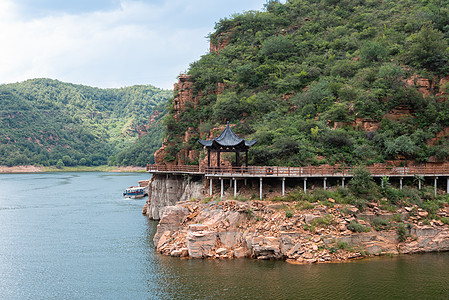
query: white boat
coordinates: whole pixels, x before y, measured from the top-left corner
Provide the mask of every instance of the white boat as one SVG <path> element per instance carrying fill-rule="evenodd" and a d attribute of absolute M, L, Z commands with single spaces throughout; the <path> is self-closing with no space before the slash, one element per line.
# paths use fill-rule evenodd
<path fill-rule="evenodd" d="M 145 187 L 135 186 L 136 187 L 131 187 L 126 189 L 123 194 L 126 198 L 136 199 L 137 198 L 142 198 L 146 196 L 148 196 L 148 192 L 146 188 Z"/>

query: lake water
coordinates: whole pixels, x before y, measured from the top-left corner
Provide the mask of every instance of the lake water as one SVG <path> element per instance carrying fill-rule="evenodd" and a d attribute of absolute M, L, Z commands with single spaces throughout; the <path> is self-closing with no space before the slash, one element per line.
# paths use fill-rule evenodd
<path fill-rule="evenodd" d="M 377 258 L 341 264 L 295 265 L 277 261 L 231 260 L 192 260 L 166 257 L 155 253 L 152 240 L 157 224 L 140 214 L 145 200 L 124 200 L 122 193 L 125 188 L 136 184 L 138 180 L 148 179 L 148 174 L 96 173 L 85 173 L 0 174 L 0 299 L 449 299 L 449 253 Z"/>

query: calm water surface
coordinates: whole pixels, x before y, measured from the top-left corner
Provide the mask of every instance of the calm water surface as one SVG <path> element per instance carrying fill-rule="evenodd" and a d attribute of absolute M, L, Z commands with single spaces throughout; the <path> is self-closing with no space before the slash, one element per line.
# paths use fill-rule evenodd
<path fill-rule="evenodd" d="M 449 299 L 449 254 L 445 253 L 371 259 L 342 264 L 295 266 L 282 262 L 242 260 L 223 261 L 201 260 L 186 260 L 161 256 L 155 253 L 152 240 L 157 224 L 140 215 L 144 200 L 123 200 L 122 193 L 124 188 L 136 184 L 137 180 L 148 179 L 147 174 L 89 173 L 0 174 L 0 299 Z"/>

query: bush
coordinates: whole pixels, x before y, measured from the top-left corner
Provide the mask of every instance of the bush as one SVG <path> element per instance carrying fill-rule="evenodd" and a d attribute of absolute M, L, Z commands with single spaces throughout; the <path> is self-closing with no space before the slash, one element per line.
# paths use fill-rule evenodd
<path fill-rule="evenodd" d="M 398 240 L 399 242 L 403 242 L 408 238 L 406 237 L 410 236 L 408 229 L 406 224 L 402 223 L 398 223 L 396 227 L 396 231 L 398 235 Z"/>
<path fill-rule="evenodd" d="M 332 215 L 329 214 L 324 217 L 314 219 L 311 221 L 311 225 L 315 227 L 324 227 L 329 226 L 332 222 L 333 218 Z"/>
<path fill-rule="evenodd" d="M 357 233 L 364 232 L 369 232 L 370 230 L 370 228 L 361 224 L 354 220 L 352 220 L 347 226 L 348 229 L 354 232 L 359 232 Z"/>
<path fill-rule="evenodd" d="M 384 219 L 379 217 L 375 217 L 371 223 L 371 224 L 377 232 L 378 231 L 384 229 L 388 229 L 389 227 L 389 223 L 388 221 Z"/>
<path fill-rule="evenodd" d="M 373 179 L 370 172 L 363 166 L 358 166 L 354 168 L 353 177 L 349 183 L 349 188 L 354 195 L 359 196 L 363 196 L 367 198 L 375 198 L 378 193 L 378 189 L 376 184 Z"/>

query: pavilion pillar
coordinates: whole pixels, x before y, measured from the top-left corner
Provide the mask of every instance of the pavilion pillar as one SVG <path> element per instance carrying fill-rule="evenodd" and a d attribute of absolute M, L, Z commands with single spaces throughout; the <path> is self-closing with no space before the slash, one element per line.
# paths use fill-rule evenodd
<path fill-rule="evenodd" d="M 323 182 L 323 189 L 326 190 L 326 189 L 327 185 L 326 187 L 327 179 L 328 178 L 324 177 Z"/>
<path fill-rule="evenodd" d="M 223 198 L 224 194 L 224 185 L 223 178 L 220 178 L 221 184 L 221 195 L 220 193 L 221 196 L 219 197 Z"/>
<path fill-rule="evenodd" d="M 400 177 L 400 188 L 402 191 L 403 185 L 403 177 Z"/>
<path fill-rule="evenodd" d="M 303 188 L 305 194 L 307 191 L 307 177 L 305 177 L 304 179 Z"/>
<path fill-rule="evenodd" d="M 342 180 L 342 188 L 346 187 L 345 186 L 345 177 L 343 177 Z"/>
<path fill-rule="evenodd" d="M 262 182 L 263 180 L 261 176 L 260 178 L 260 200 L 262 200 L 263 196 L 262 192 L 263 192 L 262 186 Z"/>
<path fill-rule="evenodd" d="M 210 183 L 209 181 L 210 186 L 209 193 L 210 191 L 210 196 L 214 195 L 213 194 L 213 179 L 211 178 L 209 179 Z"/>
<path fill-rule="evenodd" d="M 234 181 L 234 197 L 238 196 L 237 195 L 237 181 L 234 177 L 233 179 Z"/>
<path fill-rule="evenodd" d="M 245 167 L 248 167 L 248 150 L 246 150 L 245 157 Z"/>
<path fill-rule="evenodd" d="M 282 179 L 282 196 L 285 196 L 285 182 L 286 178 L 284 176 Z"/>
<path fill-rule="evenodd" d="M 236 151 L 236 167 L 240 167 L 240 156 L 239 151 Z"/>
<path fill-rule="evenodd" d="M 220 151 L 217 151 L 217 167 L 220 168 Z"/>
<path fill-rule="evenodd" d="M 208 165 L 206 166 L 210 167 L 210 149 L 208 149 Z"/>
<path fill-rule="evenodd" d="M 437 183 L 438 177 L 435 177 L 434 180 L 434 194 L 436 197 L 437 193 Z"/>

